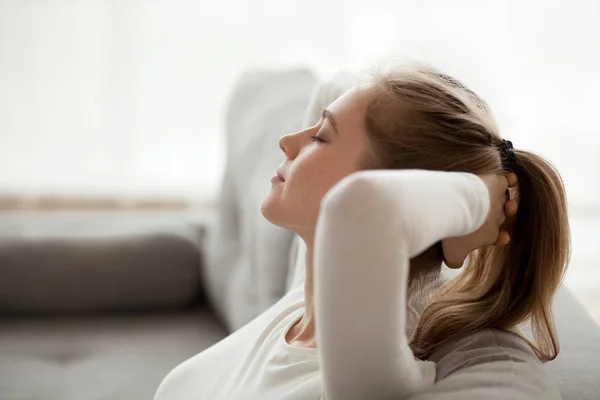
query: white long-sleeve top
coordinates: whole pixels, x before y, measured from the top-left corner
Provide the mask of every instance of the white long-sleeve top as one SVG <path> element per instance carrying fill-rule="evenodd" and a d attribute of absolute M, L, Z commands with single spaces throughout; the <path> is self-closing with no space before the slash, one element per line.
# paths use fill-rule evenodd
<path fill-rule="evenodd" d="M 409 260 L 443 238 L 469 234 L 482 226 L 489 210 L 489 196 L 486 185 L 474 174 L 410 170 L 377 170 L 354 173 L 334 186 L 323 199 L 315 233 L 314 268 L 317 348 L 301 348 L 287 344 L 285 336 L 290 327 L 301 318 L 304 308 L 304 284 L 295 285 L 280 301 L 243 327 L 218 343 L 181 364 L 168 374 L 157 391 L 155 400 L 178 400 L 325 399 L 329 400 L 400 399 L 435 383 L 435 367 L 433 363 L 415 359 L 408 345 L 406 327 L 406 296 Z"/>

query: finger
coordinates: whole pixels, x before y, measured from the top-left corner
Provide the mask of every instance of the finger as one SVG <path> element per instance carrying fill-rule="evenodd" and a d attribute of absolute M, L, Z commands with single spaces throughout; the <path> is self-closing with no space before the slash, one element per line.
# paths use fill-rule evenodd
<path fill-rule="evenodd" d="M 495 245 L 499 246 L 503 246 L 508 244 L 510 241 L 510 236 L 508 232 L 506 231 L 501 231 L 495 244 Z"/>
<path fill-rule="evenodd" d="M 506 176 L 508 184 L 508 187 L 514 187 L 518 185 L 518 179 L 516 174 L 514 173 L 508 173 Z"/>
<path fill-rule="evenodd" d="M 446 264 L 448 268 L 453 269 L 457 269 L 461 268 L 464 263 L 464 259 L 463 262 L 459 263 L 454 263 L 448 264 L 446 261 L 445 264 Z"/>
<path fill-rule="evenodd" d="M 518 207 L 516 200 L 512 199 L 513 200 L 508 200 L 505 204 L 504 208 L 506 216 L 509 217 L 513 216 L 516 214 Z"/>

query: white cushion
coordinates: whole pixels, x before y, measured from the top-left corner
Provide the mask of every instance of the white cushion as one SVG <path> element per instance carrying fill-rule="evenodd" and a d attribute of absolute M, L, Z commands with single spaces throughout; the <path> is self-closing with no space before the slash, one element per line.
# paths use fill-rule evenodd
<path fill-rule="evenodd" d="M 281 135 L 301 129 L 303 116 L 317 79 L 307 70 L 287 71 L 261 71 L 249 72 L 243 76 L 233 95 L 227 114 L 227 155 L 226 170 L 222 185 L 215 224 L 208 232 L 205 263 L 203 271 L 208 296 L 217 311 L 224 320 L 230 330 L 238 329 L 274 303 L 285 293 L 289 252 L 294 234 L 268 222 L 260 212 L 261 203 L 270 188 L 270 179 L 284 160 L 284 155 L 277 144 Z"/>

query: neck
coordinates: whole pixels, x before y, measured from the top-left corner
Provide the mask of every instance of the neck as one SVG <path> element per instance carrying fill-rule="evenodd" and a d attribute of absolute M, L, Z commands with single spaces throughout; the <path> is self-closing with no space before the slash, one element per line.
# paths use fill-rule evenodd
<path fill-rule="evenodd" d="M 316 347 L 315 328 L 314 302 L 313 257 L 313 252 L 314 246 L 313 235 L 309 236 L 301 236 L 305 243 L 307 248 L 305 260 L 305 288 L 304 292 L 305 300 L 304 312 L 302 318 L 290 328 L 286 335 L 286 339 L 288 343 L 301 347 Z"/>

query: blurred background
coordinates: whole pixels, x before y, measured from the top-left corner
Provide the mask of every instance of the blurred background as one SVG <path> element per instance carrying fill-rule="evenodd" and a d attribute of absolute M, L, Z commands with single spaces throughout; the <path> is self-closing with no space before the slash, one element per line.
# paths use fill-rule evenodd
<path fill-rule="evenodd" d="M 600 322 L 599 247 L 596 242 L 600 228 L 600 128 L 597 120 L 600 110 L 600 2 L 593 0 L 496 1 L 464 0 L 389 1 L 249 0 L 0 0 L 0 208 L 6 213 L 44 210 L 48 212 L 76 208 L 111 208 L 212 209 L 215 205 L 225 162 L 224 111 L 233 86 L 243 71 L 255 67 L 279 68 L 308 67 L 324 80 L 341 70 L 356 71 L 373 68 L 392 57 L 423 60 L 458 78 L 488 101 L 495 113 L 504 137 L 513 141 L 515 147 L 539 152 L 551 160 L 563 175 L 569 198 L 573 229 L 573 264 L 566 281 L 591 314 Z"/>

